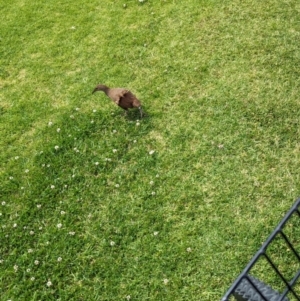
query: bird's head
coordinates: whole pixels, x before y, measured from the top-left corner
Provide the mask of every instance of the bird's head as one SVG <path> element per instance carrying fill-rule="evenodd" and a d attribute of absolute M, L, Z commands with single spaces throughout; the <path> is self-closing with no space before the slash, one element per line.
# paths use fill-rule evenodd
<path fill-rule="evenodd" d="M 94 89 L 92 93 L 94 93 L 98 91 L 102 91 L 106 92 L 109 88 L 106 86 L 102 84 L 98 84 Z"/>

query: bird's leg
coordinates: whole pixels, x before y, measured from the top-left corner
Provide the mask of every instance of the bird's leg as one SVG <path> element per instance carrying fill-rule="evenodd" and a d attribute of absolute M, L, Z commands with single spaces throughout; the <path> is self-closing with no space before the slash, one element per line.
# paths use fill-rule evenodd
<path fill-rule="evenodd" d="M 128 109 L 124 109 L 124 116 L 127 117 L 128 115 Z"/>
<path fill-rule="evenodd" d="M 138 108 L 140 112 L 141 119 L 142 119 L 144 114 L 143 113 L 142 107 L 141 106 L 139 107 Z"/>

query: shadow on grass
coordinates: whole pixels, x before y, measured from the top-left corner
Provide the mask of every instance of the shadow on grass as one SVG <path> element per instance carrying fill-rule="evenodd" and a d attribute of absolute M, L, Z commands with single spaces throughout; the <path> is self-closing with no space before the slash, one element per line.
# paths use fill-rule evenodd
<path fill-rule="evenodd" d="M 147 114 L 143 119 L 137 118 L 140 117 L 138 110 L 131 110 L 125 117 L 123 110 L 111 111 L 112 110 L 87 112 L 76 111 L 71 109 L 66 111 L 60 115 L 57 121 L 46 125 L 41 134 L 43 138 L 35 159 L 35 163 L 36 169 L 34 178 L 40 178 L 40 181 L 33 181 L 37 183 L 32 190 L 32 198 L 41 195 L 45 198 L 55 199 L 66 190 L 72 189 L 85 191 L 86 187 L 90 185 L 102 185 L 106 186 L 113 174 L 125 164 L 130 167 L 136 164 L 136 160 L 141 164 L 154 164 L 153 160 L 149 163 L 148 149 L 151 142 L 147 135 L 152 129 L 152 118 Z"/>
<path fill-rule="evenodd" d="M 123 110 L 119 110 L 117 114 L 114 115 L 116 115 L 120 118 L 124 117 L 123 118 L 129 121 L 134 121 L 141 120 L 149 122 L 151 122 L 151 115 L 147 113 L 144 107 L 143 108 L 143 115 L 141 118 L 140 111 L 137 109 L 129 109 L 127 112 Z"/>

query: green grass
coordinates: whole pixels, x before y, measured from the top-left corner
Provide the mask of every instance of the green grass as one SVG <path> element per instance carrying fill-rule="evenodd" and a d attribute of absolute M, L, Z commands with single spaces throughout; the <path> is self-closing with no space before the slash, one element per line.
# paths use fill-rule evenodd
<path fill-rule="evenodd" d="M 0 0 L 1 15 L 0 40 L 0 226 L 0 300 L 218 300 L 257 250 L 299 194 L 300 145 L 299 141 L 299 69 L 300 3 L 295 0 L 239 1 L 197 0 L 175 1 L 134 0 L 114 1 L 42 1 Z M 130 88 L 142 101 L 147 117 L 140 121 L 138 112 L 132 111 L 127 117 L 102 94 L 90 94 L 98 82 L 114 87 Z"/>

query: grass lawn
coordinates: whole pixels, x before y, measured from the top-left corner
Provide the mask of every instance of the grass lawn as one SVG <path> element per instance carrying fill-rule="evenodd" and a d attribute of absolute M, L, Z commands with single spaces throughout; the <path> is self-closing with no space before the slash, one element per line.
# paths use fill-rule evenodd
<path fill-rule="evenodd" d="M 1 15 L 0 40 L 0 284 L 1 300 L 21 301 L 36 300 L 179 300 L 218 301 L 298 196 L 300 188 L 300 127 L 299 76 L 300 2 L 296 0 L 147 0 L 57 1 L 0 0 Z M 141 100 L 147 116 L 140 121 L 138 111 L 132 110 L 128 117 L 102 93 L 91 93 L 97 83 L 131 89 Z"/>

